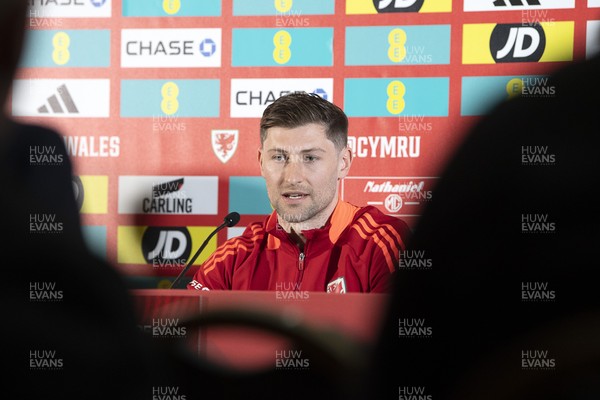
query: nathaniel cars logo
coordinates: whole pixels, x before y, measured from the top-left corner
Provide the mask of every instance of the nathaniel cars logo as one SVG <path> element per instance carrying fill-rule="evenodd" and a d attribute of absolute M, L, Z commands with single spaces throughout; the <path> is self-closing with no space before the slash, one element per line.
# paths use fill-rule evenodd
<path fill-rule="evenodd" d="M 207 28 L 205 29 L 123 29 L 121 33 L 121 66 L 134 68 L 155 67 L 185 68 L 190 67 L 221 67 L 221 28 Z"/>
<path fill-rule="evenodd" d="M 333 103 L 333 79 L 329 78 L 312 79 L 310 78 L 291 78 L 289 79 L 231 79 L 231 91 L 230 106 L 232 118 L 260 118 L 265 108 L 270 104 L 283 95 L 296 91 L 303 91 L 316 94 Z"/>
<path fill-rule="evenodd" d="M 543 27 L 537 23 L 531 26 L 523 26 L 520 24 L 499 24 L 494 27 L 491 35 L 490 44 L 490 49 L 492 56 L 497 63 L 520 62 L 535 62 L 539 61 L 543 54 L 546 46 L 546 38 Z"/>

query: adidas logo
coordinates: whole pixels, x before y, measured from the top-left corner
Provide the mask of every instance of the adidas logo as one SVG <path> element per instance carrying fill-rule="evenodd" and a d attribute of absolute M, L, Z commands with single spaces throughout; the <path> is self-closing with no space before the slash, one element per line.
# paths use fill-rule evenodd
<path fill-rule="evenodd" d="M 508 5 L 506 1 L 507 0 L 497 0 L 492 4 L 496 7 L 504 7 L 509 5 L 514 6 L 521 6 L 525 5 L 532 6 L 539 6 L 540 4 L 539 0 L 508 0 Z"/>
<path fill-rule="evenodd" d="M 39 113 L 44 114 L 54 113 L 55 114 L 64 114 L 66 108 L 66 112 L 70 114 L 78 114 L 79 111 L 65 84 L 63 84 L 57 88 L 57 94 L 54 94 L 47 99 L 47 104 L 40 106 L 37 110 Z M 50 108 L 49 110 L 48 105 Z"/>

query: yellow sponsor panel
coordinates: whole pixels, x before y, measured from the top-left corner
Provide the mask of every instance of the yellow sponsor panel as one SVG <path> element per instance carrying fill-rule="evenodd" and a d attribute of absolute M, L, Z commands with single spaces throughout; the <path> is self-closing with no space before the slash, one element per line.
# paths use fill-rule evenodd
<path fill-rule="evenodd" d="M 142 252 L 142 240 L 145 232 L 148 227 L 144 226 L 119 226 L 117 232 L 117 262 L 124 264 L 148 264 Z M 216 227 L 187 227 L 189 233 L 191 237 L 191 244 L 189 259 L 193 256 L 204 241 Z M 217 239 L 215 234 L 208 243 L 203 251 L 195 261 L 193 265 L 198 265 L 205 261 L 216 249 Z M 171 227 L 164 227 L 165 231 Z"/>
<path fill-rule="evenodd" d="M 346 0 L 346 14 L 376 14 L 377 12 L 372 1 L 370 0 Z"/>
<path fill-rule="evenodd" d="M 574 21 L 560 21 L 540 22 L 545 38 L 545 46 L 542 54 L 538 62 L 548 62 L 569 61 L 573 61 L 574 31 Z M 463 26 L 463 51 L 462 60 L 463 64 L 492 64 L 496 63 L 492 55 L 490 44 L 492 33 L 497 24 L 467 24 Z M 532 29 L 524 25 L 519 29 Z M 518 23 L 516 26 L 510 29 L 518 29 Z M 524 63 L 529 60 L 523 59 Z"/>
<path fill-rule="evenodd" d="M 141 243 L 142 241 L 143 234 L 147 227 L 143 226 L 119 226 L 117 233 L 117 252 L 118 250 L 117 259 L 118 263 L 131 264 L 145 264 L 146 262 L 143 256 Z"/>
<path fill-rule="evenodd" d="M 426 0 L 423 5 L 419 12 L 423 13 L 444 12 L 452 12 L 452 0 Z"/>
<path fill-rule="evenodd" d="M 372 0 L 346 0 L 346 14 L 377 14 L 377 11 Z M 425 0 L 419 12 L 421 13 L 450 12 L 452 11 L 452 0 Z M 388 2 L 384 0 L 380 1 L 386 5 Z M 396 0 L 392 0 L 393 3 Z"/>
<path fill-rule="evenodd" d="M 207 227 L 201 226 L 203 227 L 188 227 L 188 229 L 192 238 L 192 248 L 190 254 L 190 258 L 192 257 L 204 241 L 216 227 L 212 226 Z M 217 248 L 217 235 L 215 235 L 207 244 L 201 255 L 195 260 L 193 265 L 198 265 L 205 261 Z"/>
<path fill-rule="evenodd" d="M 108 176 L 79 176 L 84 190 L 83 193 L 83 201 L 81 209 L 81 214 L 106 214 L 108 207 Z"/>
<path fill-rule="evenodd" d="M 463 49 L 462 60 L 463 64 L 496 63 L 490 52 L 490 40 L 491 34 L 496 24 L 491 23 L 489 24 L 467 24 L 463 26 L 463 42 L 462 51 Z"/>
<path fill-rule="evenodd" d="M 573 61 L 574 31 L 574 21 L 553 22 L 544 22 L 540 23 L 544 30 L 546 38 L 546 48 L 539 62 Z"/>

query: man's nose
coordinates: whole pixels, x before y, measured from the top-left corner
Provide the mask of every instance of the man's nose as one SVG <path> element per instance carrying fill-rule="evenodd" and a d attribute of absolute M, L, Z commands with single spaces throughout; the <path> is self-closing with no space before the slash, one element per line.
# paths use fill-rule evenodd
<path fill-rule="evenodd" d="M 302 182 L 304 179 L 304 165 L 300 156 L 291 156 L 286 165 L 284 171 L 284 179 L 287 183 L 291 183 L 296 184 Z"/>

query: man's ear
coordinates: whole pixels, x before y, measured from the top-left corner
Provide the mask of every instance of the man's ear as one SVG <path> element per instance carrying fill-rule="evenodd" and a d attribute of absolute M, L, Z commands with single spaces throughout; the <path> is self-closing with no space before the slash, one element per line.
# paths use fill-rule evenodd
<path fill-rule="evenodd" d="M 261 171 L 261 175 L 263 175 L 264 177 L 263 170 L 263 155 L 262 148 L 258 148 L 257 155 L 257 160 L 259 164 L 259 167 Z"/>
<path fill-rule="evenodd" d="M 338 180 L 345 178 L 348 175 L 353 158 L 352 150 L 348 147 L 345 147 L 340 153 L 339 157 L 339 161 Z"/>

